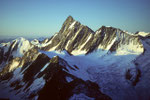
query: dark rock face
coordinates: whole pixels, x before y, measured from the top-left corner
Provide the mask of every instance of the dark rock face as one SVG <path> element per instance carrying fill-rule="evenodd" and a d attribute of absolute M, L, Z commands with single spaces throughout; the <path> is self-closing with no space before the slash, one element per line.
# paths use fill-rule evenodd
<path fill-rule="evenodd" d="M 60 65 L 59 59 L 61 59 L 57 56 L 58 57 L 53 58 L 50 60 L 51 64 L 46 68 L 40 76 L 40 73 L 38 77 L 43 76 L 42 74 L 45 74 L 44 78 L 46 81 L 46 83 L 42 90 L 39 91 L 39 96 L 38 100 L 48 99 L 63 100 L 68 100 L 74 94 L 78 94 L 83 93 L 88 96 L 94 98 L 98 100 L 111 100 L 111 98 L 103 94 L 99 91 L 99 88 L 97 84 L 93 83 L 90 81 L 84 81 L 68 73 L 67 67 Z M 72 80 L 71 82 L 67 82 L 67 77 L 71 78 Z M 61 60 L 62 62 L 62 59 Z"/>
<path fill-rule="evenodd" d="M 9 100 L 11 99 L 5 98 L 0 98 L 0 100 Z"/>
<path fill-rule="evenodd" d="M 2 74 L 1 72 L 0 78 L 0 82 L 5 80 L 9 80 L 13 77 L 13 73 L 12 72 L 8 72 L 3 75 Z"/>
<path fill-rule="evenodd" d="M 128 69 L 126 73 L 125 78 L 130 81 L 133 86 L 135 86 L 139 81 L 141 76 L 141 72 L 140 69 Z M 134 72 L 135 75 L 133 75 Z"/>
<path fill-rule="evenodd" d="M 72 94 L 78 94 L 82 93 L 89 97 L 94 98 L 97 100 L 111 100 L 111 98 L 106 95 L 102 94 L 99 90 L 99 86 L 98 88 L 97 84 L 93 83 L 89 81 L 84 82 L 84 81 L 80 79 L 76 79 L 69 83 L 65 82 L 65 79 L 62 83 L 60 80 L 57 80 L 53 78 L 48 82 L 47 82 L 43 89 L 39 92 L 39 96 L 38 100 L 48 99 L 63 100 L 67 100 L 72 96 L 74 95 Z M 56 76 L 55 77 L 56 79 Z"/>
<path fill-rule="evenodd" d="M 4 55 L 4 50 L 0 48 L 0 65 L 4 60 L 4 58 L 3 53 Z"/>
<path fill-rule="evenodd" d="M 8 61 L 6 60 L 10 61 L 13 56 L 11 55 L 14 50 L 17 46 L 17 45 L 16 43 L 15 48 L 12 48 L 12 47 L 15 43 L 17 41 L 13 41 L 9 47 L 7 52 L 4 52 L 4 48 L 7 47 L 7 43 L 5 46 L 1 47 L 0 48 L 0 54 L 1 56 L 0 58 L 1 62 L 0 60 L 1 64 L 3 61 Z"/>
<path fill-rule="evenodd" d="M 34 62 L 30 65 L 29 66 L 24 72 L 23 81 L 27 82 L 28 83 L 30 84 L 28 85 L 32 84 L 32 82 L 34 81 L 34 77 L 38 72 L 39 74 L 40 70 L 44 67 L 42 66 L 46 66 L 44 65 L 49 62 L 50 58 L 43 54 L 40 54 Z"/>

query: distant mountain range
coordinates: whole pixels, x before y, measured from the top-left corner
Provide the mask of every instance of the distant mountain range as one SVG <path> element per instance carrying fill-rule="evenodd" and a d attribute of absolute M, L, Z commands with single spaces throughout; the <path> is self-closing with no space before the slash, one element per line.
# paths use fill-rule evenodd
<path fill-rule="evenodd" d="M 136 32 L 135 34 L 131 34 L 120 29 L 112 27 L 103 26 L 96 31 L 95 32 L 87 26 L 83 25 L 79 22 L 73 19 L 70 15 L 63 24 L 59 32 L 55 34 L 51 37 L 43 40 L 35 39 L 30 41 L 22 37 L 16 39 L 5 43 L 0 43 L 0 98 L 8 98 L 11 100 L 51 100 L 118 100 L 150 100 L 150 59 L 150 33 L 142 32 Z"/>

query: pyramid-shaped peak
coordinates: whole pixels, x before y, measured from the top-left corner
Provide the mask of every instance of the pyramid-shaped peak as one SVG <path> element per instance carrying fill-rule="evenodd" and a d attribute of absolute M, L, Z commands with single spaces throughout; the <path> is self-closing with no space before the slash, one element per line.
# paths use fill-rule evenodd
<path fill-rule="evenodd" d="M 70 14 L 67 18 L 67 19 L 72 20 L 74 20 L 72 16 Z"/>
<path fill-rule="evenodd" d="M 74 20 L 72 16 L 68 16 L 66 20 L 68 22 L 73 22 Z"/>
<path fill-rule="evenodd" d="M 64 23 L 63 24 L 63 25 L 60 31 L 59 32 L 59 33 L 63 33 L 64 30 L 70 27 L 71 24 L 75 21 L 72 16 L 68 16 Z"/>

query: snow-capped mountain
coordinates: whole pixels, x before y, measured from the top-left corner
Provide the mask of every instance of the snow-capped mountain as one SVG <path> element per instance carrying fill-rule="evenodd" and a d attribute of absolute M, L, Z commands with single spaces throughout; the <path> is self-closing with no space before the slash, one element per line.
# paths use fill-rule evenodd
<path fill-rule="evenodd" d="M 0 43 L 0 48 L 0 98 L 8 98 L 14 100 L 26 99 L 37 100 L 51 99 L 56 100 L 95 100 L 150 100 L 150 86 L 149 88 L 150 79 L 149 81 L 150 69 L 149 53 L 150 47 L 150 37 L 149 33 L 139 32 L 132 34 L 129 33 L 117 28 L 103 26 L 94 32 L 93 30 L 86 26 L 75 20 L 70 16 L 69 16 L 63 24 L 59 32 L 55 34 L 51 38 L 47 38 L 42 41 L 36 39 L 29 41 L 24 38 L 18 38 L 14 40 L 7 43 Z"/>
<path fill-rule="evenodd" d="M 89 28 L 88 27 L 81 24 L 77 21 L 76 21 L 70 16 L 69 16 L 64 23 L 60 31 L 56 34 L 48 41 L 47 42 L 47 46 L 43 47 L 42 49 L 47 51 L 60 50 L 66 50 L 70 53 L 74 55 L 87 54 L 96 50 L 104 50 L 115 51 L 119 51 L 123 49 L 128 52 L 129 51 L 136 52 L 134 53 L 139 53 L 143 52 L 143 48 L 138 36 L 129 34 L 119 29 L 111 27 L 107 27 L 103 26 L 95 32 L 93 31 Z"/>

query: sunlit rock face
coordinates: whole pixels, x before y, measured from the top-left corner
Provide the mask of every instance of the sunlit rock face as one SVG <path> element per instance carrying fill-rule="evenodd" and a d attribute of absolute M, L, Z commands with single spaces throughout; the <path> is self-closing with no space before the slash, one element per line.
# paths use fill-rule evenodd
<path fill-rule="evenodd" d="M 136 35 L 130 34 L 119 29 L 111 27 L 107 27 L 103 26 L 95 32 L 93 31 L 88 27 L 81 24 L 77 21 L 76 21 L 70 16 L 69 16 L 64 23 L 60 31 L 57 33 L 49 40 L 48 45 L 42 48 L 44 50 L 50 51 L 57 50 L 66 50 L 70 53 L 74 55 L 87 54 L 96 50 L 100 49 L 102 50 L 115 51 L 119 53 L 123 53 L 122 50 L 125 53 L 129 52 L 138 53 L 142 53 L 143 51 L 143 45 L 142 45 L 138 35 Z"/>
<path fill-rule="evenodd" d="M 66 49 L 70 53 L 74 51 L 74 52 L 79 50 L 79 51 L 83 52 L 81 53 L 80 54 L 84 53 L 83 54 L 87 53 L 86 52 L 86 48 L 84 48 L 84 45 L 86 45 L 88 41 L 92 38 L 92 36 L 94 33 L 94 31 L 93 31 L 89 28 L 88 27 L 81 24 L 79 22 L 74 20 L 71 16 L 69 16 L 64 23 L 60 31 L 51 38 L 50 42 L 52 43 L 45 47 L 44 46 L 44 50 L 52 51 L 53 50 L 62 50 Z M 73 52 L 72 54 L 74 54 Z"/>

